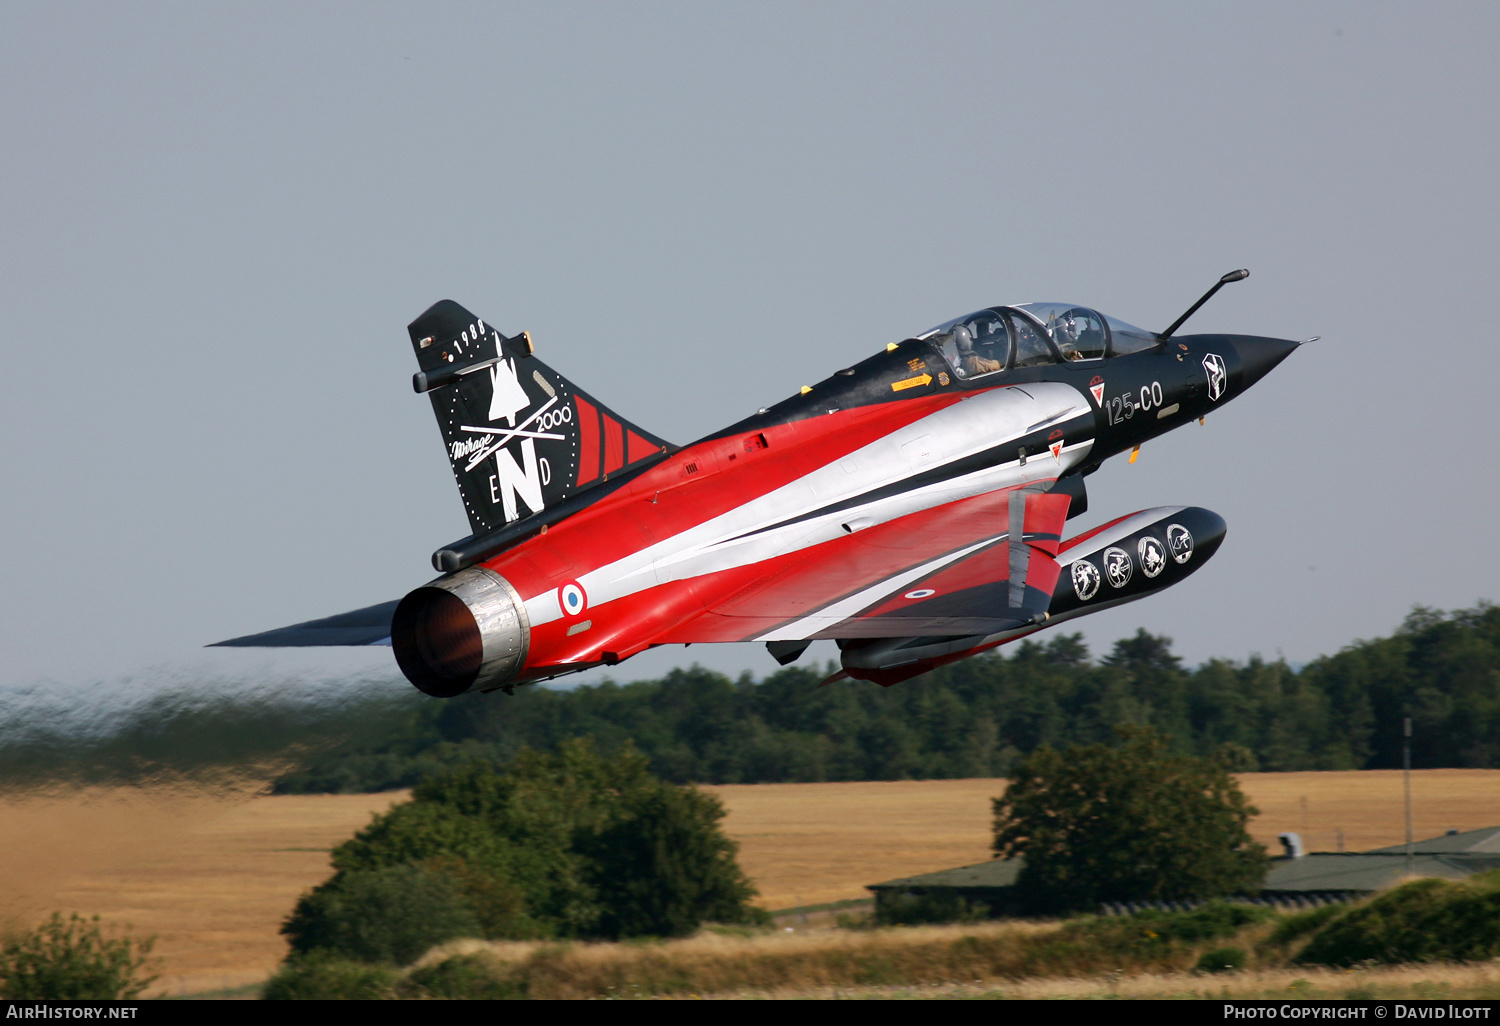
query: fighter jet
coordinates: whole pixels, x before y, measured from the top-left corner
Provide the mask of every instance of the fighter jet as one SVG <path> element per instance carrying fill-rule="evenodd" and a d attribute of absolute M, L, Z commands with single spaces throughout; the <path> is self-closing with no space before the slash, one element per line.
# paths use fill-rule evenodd
<path fill-rule="evenodd" d="M 1180 582 L 1213 555 L 1226 533 L 1224 520 L 1190 505 L 1148 508 L 1068 538 L 1065 523 L 1087 508 L 1085 478 L 1107 459 L 1208 414 L 1248 390 L 1301 343 L 1273 338 L 1175 332 L 1220 287 L 1249 273 L 1228 273 L 1165 332 L 1150 332 L 1086 307 L 1059 302 L 985 308 L 901 340 L 780 402 L 685 446 L 674 445 L 619 415 L 538 358 L 529 332 L 509 336 L 452 301 L 439 301 L 408 326 L 418 365 L 413 388 L 430 399 L 473 533 L 432 554 L 438 576 L 397 601 L 225 642 L 226 646 L 390 645 L 405 677 L 433 697 L 503 689 L 621 661 L 657 645 L 760 641 L 785 666 L 821 638 L 838 642 L 843 677 L 890 685 L 1068 620 L 1137 599 Z"/>

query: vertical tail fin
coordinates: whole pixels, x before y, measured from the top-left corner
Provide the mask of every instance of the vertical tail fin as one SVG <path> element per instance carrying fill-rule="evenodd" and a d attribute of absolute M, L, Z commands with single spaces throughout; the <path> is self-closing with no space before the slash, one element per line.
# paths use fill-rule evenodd
<path fill-rule="evenodd" d="M 539 512 L 624 470 L 658 458 L 670 444 L 620 417 L 535 357 L 527 333 L 509 338 L 456 303 L 444 299 L 410 323 L 409 332 L 420 369 L 412 379 L 416 392 L 429 394 L 472 529 L 476 536 Z"/>

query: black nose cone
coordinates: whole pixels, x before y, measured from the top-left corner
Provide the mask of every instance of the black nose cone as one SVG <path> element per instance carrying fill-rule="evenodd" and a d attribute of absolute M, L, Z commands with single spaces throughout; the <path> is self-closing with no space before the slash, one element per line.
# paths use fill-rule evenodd
<path fill-rule="evenodd" d="M 1241 336 L 1236 338 L 1233 343 L 1240 357 L 1242 368 L 1241 389 L 1248 388 L 1267 374 L 1300 345 L 1296 342 L 1271 338 Z"/>

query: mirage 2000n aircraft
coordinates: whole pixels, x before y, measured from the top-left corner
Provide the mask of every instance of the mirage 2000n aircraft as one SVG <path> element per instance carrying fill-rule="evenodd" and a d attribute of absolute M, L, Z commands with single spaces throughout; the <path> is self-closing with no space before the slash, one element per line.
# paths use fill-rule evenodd
<path fill-rule="evenodd" d="M 1131 601 L 1181 581 L 1211 557 L 1225 534 L 1224 520 L 1206 509 L 1169 505 L 1130 514 L 1068 539 L 1064 524 L 1087 507 L 1084 478 L 1108 458 L 1210 413 L 1252 386 L 1300 343 L 1241 335 L 1175 335 L 1176 329 L 1221 286 L 1249 274 L 1240 270 L 1226 276 L 1167 330 L 1155 334 L 1075 304 L 1032 303 L 983 309 L 899 342 L 767 409 L 682 447 L 624 419 L 538 358 L 527 332 L 510 337 L 452 301 L 439 301 L 408 327 L 418 365 L 413 387 L 431 400 L 473 533 L 433 553 L 438 576 L 398 601 L 222 643 L 234 646 L 391 645 L 403 674 L 435 697 L 512 687 L 626 659 L 658 645 L 756 641 L 786 665 L 819 638 L 838 642 L 843 676 L 889 685 L 1075 617 Z"/>

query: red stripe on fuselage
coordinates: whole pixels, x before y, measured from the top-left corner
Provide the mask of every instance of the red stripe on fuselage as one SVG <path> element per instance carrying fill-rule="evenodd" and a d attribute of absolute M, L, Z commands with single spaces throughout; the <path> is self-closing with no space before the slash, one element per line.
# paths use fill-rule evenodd
<path fill-rule="evenodd" d="M 624 488 L 483 564 L 505 577 L 528 599 L 559 586 L 563 580 L 554 580 L 524 557 L 536 546 L 555 550 L 575 577 L 617 561 L 650 544 L 665 540 L 800 478 L 892 432 L 961 400 L 962 394 L 950 393 L 845 411 L 693 444 L 645 471 Z M 655 632 L 673 629 L 685 619 L 703 612 L 703 598 L 714 600 L 764 576 L 775 561 L 765 561 L 748 567 L 647 589 L 601 606 L 589 606 L 582 619 L 594 618 L 619 606 L 619 622 Z M 552 639 L 554 623 L 535 627 L 527 668 L 577 661 L 580 649 L 612 650 L 596 640 L 595 628 L 567 639 L 565 623 Z M 683 465 L 696 459 L 720 470 L 700 480 L 683 476 Z M 766 437 L 766 448 L 744 445 L 751 434 Z M 750 632 L 742 624 L 740 638 Z"/>
<path fill-rule="evenodd" d="M 1079 535 L 1062 542 L 1059 548 L 1059 558 L 1066 556 L 1067 551 L 1106 530 L 1138 514 L 1132 513 L 1117 518 Z"/>

